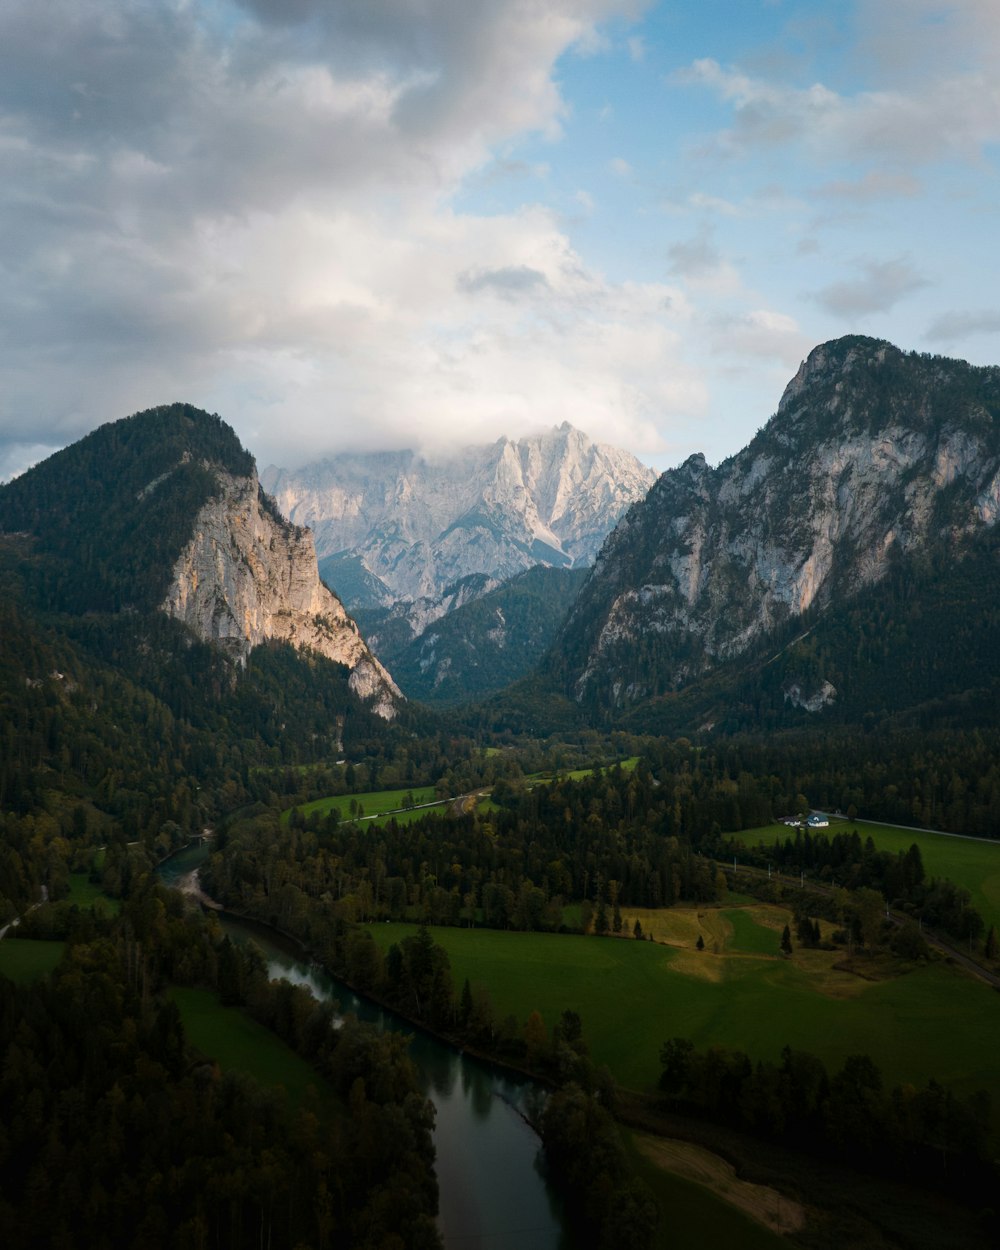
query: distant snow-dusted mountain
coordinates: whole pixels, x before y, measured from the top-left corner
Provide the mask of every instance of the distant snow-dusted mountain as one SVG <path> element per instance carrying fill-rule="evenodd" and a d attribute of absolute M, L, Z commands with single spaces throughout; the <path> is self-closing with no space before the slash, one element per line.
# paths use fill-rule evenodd
<path fill-rule="evenodd" d="M 440 459 L 427 459 L 411 451 L 340 455 L 293 471 L 269 466 L 261 475 L 262 484 L 289 520 L 313 529 L 322 576 L 351 607 L 385 606 L 397 601 L 439 596 L 460 579 L 479 573 L 499 582 L 539 563 L 552 567 L 580 567 L 592 564 L 604 539 L 628 506 L 645 495 L 658 476 L 627 452 L 592 440 L 565 422 L 540 436 L 515 441 L 505 437 L 490 446 L 464 447 Z"/>

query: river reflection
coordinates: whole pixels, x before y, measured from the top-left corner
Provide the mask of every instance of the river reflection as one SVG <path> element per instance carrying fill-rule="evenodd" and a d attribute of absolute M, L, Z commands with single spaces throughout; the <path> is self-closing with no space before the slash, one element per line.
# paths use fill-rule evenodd
<path fill-rule="evenodd" d="M 341 1014 L 351 1012 L 381 1028 L 413 1034 L 409 1051 L 418 1069 L 423 1089 L 436 1111 L 435 1140 L 440 1197 L 439 1223 L 447 1250 L 569 1250 L 571 1243 L 565 1232 L 560 1201 L 548 1187 L 539 1168 L 539 1139 L 522 1117 L 537 1118 L 546 1092 L 533 1082 L 511 1076 L 458 1051 L 356 995 L 295 953 L 271 929 L 220 915 L 221 924 L 234 942 L 256 944 L 266 961 L 270 977 L 302 985 L 319 999 L 336 1002 Z M 170 885 L 198 865 L 205 852 L 183 852 L 161 868 L 161 877 Z"/>

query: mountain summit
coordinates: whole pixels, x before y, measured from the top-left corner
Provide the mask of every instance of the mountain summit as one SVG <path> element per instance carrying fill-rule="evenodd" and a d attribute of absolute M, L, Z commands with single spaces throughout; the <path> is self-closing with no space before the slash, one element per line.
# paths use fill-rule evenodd
<path fill-rule="evenodd" d="M 713 469 L 698 455 L 661 477 L 645 501 L 634 505 L 610 536 L 549 657 L 548 670 L 571 698 L 617 714 L 660 697 L 668 702 L 721 666 L 760 654 L 770 676 L 783 671 L 779 702 L 813 711 L 859 696 L 863 683 L 874 680 L 866 661 L 875 645 L 885 663 L 909 656 L 896 689 L 878 687 L 886 701 L 900 697 L 904 676 L 914 700 L 941 696 L 944 668 L 956 660 L 939 647 L 939 632 L 970 629 L 967 656 L 975 655 L 993 635 L 989 610 L 973 628 L 971 606 L 996 586 L 995 526 L 1000 509 L 1000 369 L 901 351 L 885 342 L 852 335 L 815 348 L 787 386 L 776 414 L 742 452 Z M 853 612 L 855 637 L 832 637 Z M 947 581 L 953 601 L 949 610 L 940 591 Z M 809 630 L 808 643 L 788 644 Z"/>
<path fill-rule="evenodd" d="M 262 473 L 263 483 L 287 518 L 314 530 L 321 572 L 351 608 L 384 606 L 399 600 L 437 599 L 460 579 L 485 573 L 495 584 L 537 564 L 566 568 L 591 564 L 604 539 L 626 508 L 649 490 L 657 475 L 625 451 L 596 443 L 567 423 L 544 434 L 516 441 L 503 437 L 492 445 L 462 448 L 440 459 L 427 459 L 412 451 L 343 455 L 292 471 L 271 467 Z"/>
<path fill-rule="evenodd" d="M 0 531 L 29 535 L 46 559 L 37 579 L 36 597 L 45 608 L 73 614 L 162 612 L 184 623 L 200 640 L 217 645 L 243 664 L 254 646 L 274 640 L 321 655 L 350 669 L 349 688 L 382 717 L 392 717 L 400 692 L 372 654 L 340 602 L 320 580 L 311 534 L 286 522 L 260 488 L 253 460 L 221 419 L 179 403 L 107 424 L 0 489 Z"/>

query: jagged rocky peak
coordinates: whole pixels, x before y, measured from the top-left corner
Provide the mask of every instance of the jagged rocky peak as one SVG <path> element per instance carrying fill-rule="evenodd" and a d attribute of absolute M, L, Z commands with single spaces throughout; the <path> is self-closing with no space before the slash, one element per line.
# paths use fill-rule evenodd
<path fill-rule="evenodd" d="M 975 368 L 963 362 L 909 353 L 874 339 L 852 336 L 816 347 L 787 386 L 777 412 L 743 451 L 712 470 L 699 455 L 663 475 L 644 503 L 638 503 L 609 538 L 549 660 L 572 694 L 622 706 L 677 689 L 722 661 L 741 655 L 766 635 L 810 609 L 819 608 L 881 580 L 896 559 L 962 541 L 996 522 L 1000 509 L 1000 368 Z"/>
<path fill-rule="evenodd" d="M 410 451 L 342 455 L 292 471 L 270 467 L 261 477 L 286 517 L 314 528 L 322 574 L 353 607 L 385 606 L 397 601 L 441 597 L 453 583 L 475 574 L 503 580 L 539 563 L 555 567 L 590 565 L 606 535 L 631 502 L 645 495 L 657 475 L 624 451 L 594 442 L 567 423 L 534 437 L 516 440 L 501 436 L 492 445 L 461 448 L 431 459 Z"/>

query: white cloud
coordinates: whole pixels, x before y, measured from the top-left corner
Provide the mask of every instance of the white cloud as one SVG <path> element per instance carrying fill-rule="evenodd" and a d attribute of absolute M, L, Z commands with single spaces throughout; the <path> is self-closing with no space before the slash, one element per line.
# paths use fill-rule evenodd
<path fill-rule="evenodd" d="M 817 188 L 814 194 L 817 198 L 843 201 L 858 204 L 893 198 L 914 198 L 920 195 L 923 189 L 923 182 L 910 174 L 889 172 L 882 170 L 870 170 L 861 177 L 853 180 L 845 179 L 831 181 Z"/>
<path fill-rule="evenodd" d="M 712 350 L 716 353 L 758 361 L 762 359 L 776 360 L 793 370 L 814 345 L 802 331 L 795 319 L 786 314 L 766 309 L 758 309 L 739 315 L 719 315 L 712 320 Z"/>
<path fill-rule="evenodd" d="M 730 155 L 798 143 L 817 160 L 886 161 L 894 168 L 908 169 L 948 157 L 970 160 L 978 159 L 984 148 L 1000 139 L 1000 86 L 992 69 L 985 66 L 931 78 L 908 89 L 888 89 L 841 94 L 818 82 L 806 87 L 794 87 L 759 79 L 705 57 L 674 77 L 679 82 L 704 86 L 733 108 L 733 125 L 714 136 L 713 145 L 716 152 Z"/>
<path fill-rule="evenodd" d="M 374 6 L 365 0 L 248 0 L 211 6 L 159 0 L 7 0 L 0 12 L 0 309 L 5 338 L 0 353 L 0 441 L 60 445 L 98 422 L 180 397 L 218 410 L 274 456 L 294 444 L 301 456 L 332 441 L 412 441 L 415 421 L 446 438 L 464 421 L 563 419 L 577 403 L 598 420 L 619 403 L 624 424 L 649 431 L 644 412 L 674 402 L 686 383 L 664 386 L 642 367 L 652 334 L 667 361 L 676 347 L 670 324 L 682 302 L 654 284 L 637 292 L 635 316 L 617 289 L 588 273 L 549 214 L 539 211 L 483 219 L 449 210 L 449 197 L 508 141 L 531 131 L 557 136 L 566 108 L 553 74 L 557 59 L 571 47 L 593 46 L 605 18 L 636 15 L 640 0 L 389 0 Z M 616 361 L 645 379 L 635 394 L 615 382 Z"/>
<path fill-rule="evenodd" d="M 950 343 L 975 335 L 986 334 L 1000 334 L 1000 309 L 984 309 L 986 310 L 951 312 L 943 314 L 934 320 L 924 336 L 928 341 Z"/>
<path fill-rule="evenodd" d="M 855 279 L 836 282 L 817 292 L 815 297 L 819 303 L 838 316 L 847 317 L 887 311 L 903 298 L 928 284 L 926 279 L 903 257 L 888 261 L 863 261 L 859 263 L 860 276 Z"/>
<path fill-rule="evenodd" d="M 685 281 L 686 286 L 704 295 L 713 295 L 718 297 L 742 294 L 742 283 L 736 267 L 720 252 L 710 228 L 704 226 L 694 237 L 673 244 L 667 249 L 671 272 Z"/>

